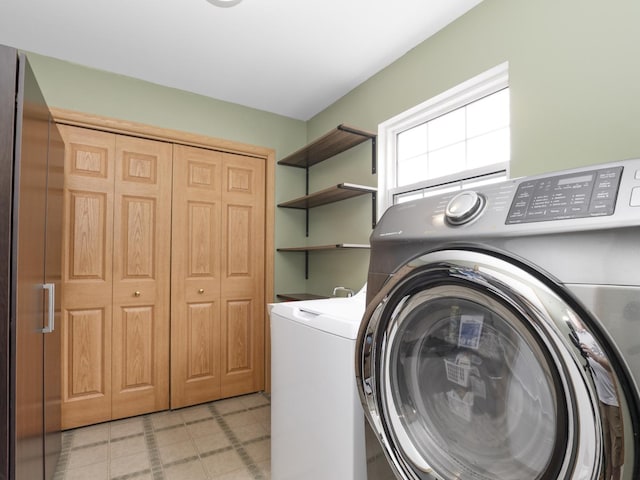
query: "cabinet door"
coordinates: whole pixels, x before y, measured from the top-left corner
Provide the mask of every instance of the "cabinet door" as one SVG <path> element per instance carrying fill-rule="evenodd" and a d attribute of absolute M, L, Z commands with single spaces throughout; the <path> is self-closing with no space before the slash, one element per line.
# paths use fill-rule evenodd
<path fill-rule="evenodd" d="M 45 258 L 45 283 L 54 284 L 55 288 L 54 309 L 53 315 L 54 323 L 53 331 L 44 335 L 44 411 L 45 445 L 44 449 L 45 467 L 45 478 L 53 479 L 61 449 L 61 337 L 60 333 L 61 317 L 61 298 L 62 236 L 64 169 L 64 144 L 56 125 L 50 120 L 49 127 L 47 194 L 47 208 Z"/>
<path fill-rule="evenodd" d="M 45 267 L 45 243 L 47 180 L 47 153 L 48 133 L 47 112 L 37 103 L 32 103 L 25 95 L 22 125 L 18 127 L 17 138 L 21 140 L 20 154 L 16 164 L 16 187 L 14 226 L 14 241 L 17 256 L 15 322 L 16 335 L 15 352 L 15 434 L 16 438 L 15 453 L 15 479 L 20 480 L 44 479 L 43 460 L 43 425 L 44 337 L 42 330 L 46 316 L 43 286 Z"/>
<path fill-rule="evenodd" d="M 220 397 L 220 301 L 221 195 L 222 153 L 198 148 L 175 145 L 174 150 L 172 263 L 171 376 L 171 406 L 175 408 L 209 401 Z"/>
<path fill-rule="evenodd" d="M 62 301 L 62 429 L 109 420 L 111 416 L 111 342 L 112 320 L 112 248 L 115 135 L 61 125 L 59 129 L 65 144 L 65 174 L 63 228 L 62 273 L 63 292 Z"/>
<path fill-rule="evenodd" d="M 223 397 L 232 396 L 264 389 L 264 332 L 265 310 L 264 285 L 265 241 L 265 160 L 240 155 L 224 154 L 222 168 L 222 253 L 221 300 L 222 308 L 221 341 L 221 392 Z"/>
<path fill-rule="evenodd" d="M 171 198 L 171 184 L 172 144 L 123 136 L 116 136 L 113 247 L 113 320 L 112 343 L 112 419 L 120 418 L 169 408 L 169 333 Z"/>

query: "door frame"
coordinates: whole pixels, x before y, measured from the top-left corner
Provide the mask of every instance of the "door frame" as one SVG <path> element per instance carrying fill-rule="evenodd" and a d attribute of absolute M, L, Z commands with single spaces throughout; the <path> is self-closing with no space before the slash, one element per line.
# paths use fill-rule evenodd
<path fill-rule="evenodd" d="M 13 309 L 12 260 L 15 256 L 15 246 L 12 241 L 12 215 L 14 207 L 13 194 L 15 124 L 17 89 L 18 53 L 15 48 L 0 46 L 0 157 L 0 167 L 3 173 L 0 177 L 0 252 L 0 308 L 0 386 L 0 478 L 9 478 L 13 462 L 12 457 L 14 450 L 12 435 L 14 428 L 14 417 L 10 411 L 15 399 L 15 384 L 14 379 L 15 355 L 12 335 L 15 335 L 14 324 L 11 319 Z"/>
<path fill-rule="evenodd" d="M 108 117 L 64 109 L 51 107 L 50 112 L 55 123 L 88 128 L 113 133 L 140 137 L 155 140 L 254 157 L 265 160 L 265 266 L 264 297 L 266 301 L 263 307 L 264 323 L 264 339 L 265 391 L 270 392 L 271 385 L 270 360 L 271 356 L 270 341 L 270 327 L 267 306 L 269 299 L 274 299 L 274 265 L 275 197 L 275 150 L 270 148 L 258 146 L 197 134 Z"/>

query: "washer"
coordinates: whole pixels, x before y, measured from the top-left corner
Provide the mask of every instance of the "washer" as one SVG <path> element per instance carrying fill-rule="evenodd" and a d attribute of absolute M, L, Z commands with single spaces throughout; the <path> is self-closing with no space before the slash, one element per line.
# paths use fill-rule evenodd
<path fill-rule="evenodd" d="M 390 207 L 372 233 L 366 310 L 356 346 L 356 376 L 369 428 L 367 448 L 370 480 L 386 479 L 471 480 L 640 479 L 640 398 L 640 160 L 630 160 L 546 175 L 512 180 L 459 193 L 422 199 Z"/>
<path fill-rule="evenodd" d="M 356 387 L 354 366 L 355 340 L 365 307 L 365 288 L 352 297 L 270 304 L 272 355 L 271 431 L 271 477 L 275 480 L 325 480 L 329 479 L 352 480 L 366 480 L 364 429 L 364 417 Z"/>

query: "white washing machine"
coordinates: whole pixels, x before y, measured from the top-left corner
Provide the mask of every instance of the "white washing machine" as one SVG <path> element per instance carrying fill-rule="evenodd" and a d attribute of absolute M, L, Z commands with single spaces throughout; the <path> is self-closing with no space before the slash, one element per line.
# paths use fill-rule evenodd
<path fill-rule="evenodd" d="M 270 304 L 272 359 L 271 428 L 271 478 L 275 480 L 366 480 L 366 472 L 363 411 L 357 391 L 354 366 L 355 342 L 365 307 L 365 291 L 363 289 L 352 297 Z"/>

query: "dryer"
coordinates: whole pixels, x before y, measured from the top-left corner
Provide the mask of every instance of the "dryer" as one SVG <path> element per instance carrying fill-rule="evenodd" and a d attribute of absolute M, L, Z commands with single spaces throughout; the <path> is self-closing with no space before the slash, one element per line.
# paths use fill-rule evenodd
<path fill-rule="evenodd" d="M 540 176 L 516 179 L 468 191 L 427 198 L 393 206 L 383 216 L 371 236 L 371 253 L 366 310 L 356 344 L 356 378 L 368 425 L 369 480 L 388 478 L 442 480 L 640 479 L 640 392 L 640 160 L 630 160 Z M 385 472 L 379 471 L 381 457 Z"/>

